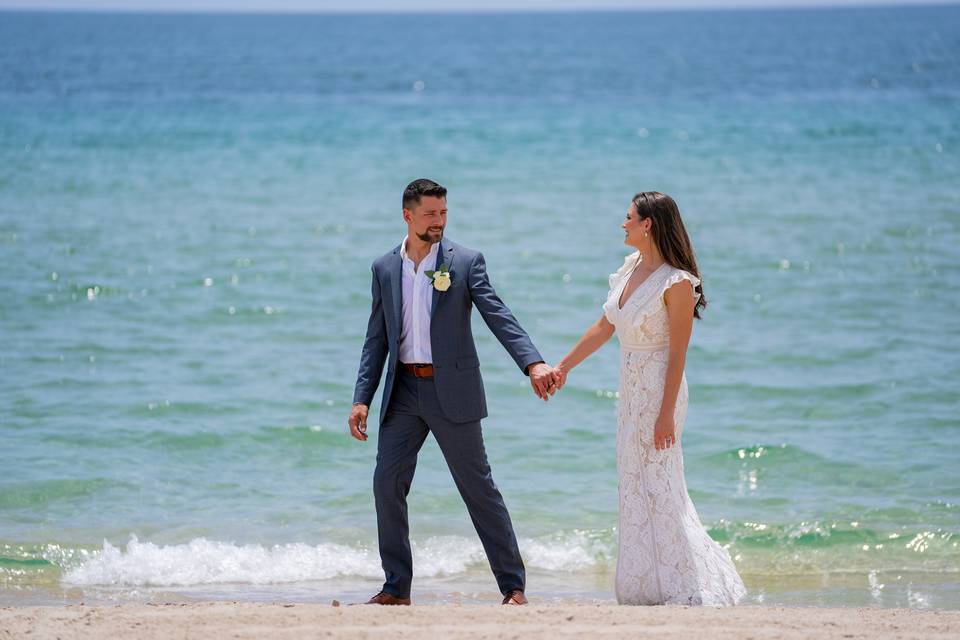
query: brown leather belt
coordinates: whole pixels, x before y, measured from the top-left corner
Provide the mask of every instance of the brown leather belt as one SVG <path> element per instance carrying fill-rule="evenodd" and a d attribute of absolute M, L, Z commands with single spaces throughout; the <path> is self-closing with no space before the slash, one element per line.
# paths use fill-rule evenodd
<path fill-rule="evenodd" d="M 433 377 L 434 373 L 432 364 L 410 363 L 400 363 L 402 367 L 406 372 L 418 377 Z"/>

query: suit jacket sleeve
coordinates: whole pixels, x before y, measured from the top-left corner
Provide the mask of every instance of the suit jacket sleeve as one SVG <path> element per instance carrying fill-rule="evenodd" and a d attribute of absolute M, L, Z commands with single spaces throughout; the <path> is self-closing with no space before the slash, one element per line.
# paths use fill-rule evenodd
<path fill-rule="evenodd" d="M 375 267 L 371 267 L 372 281 L 371 290 L 372 300 L 371 309 L 364 341 L 353 399 L 353 403 L 362 403 L 369 406 L 372 402 L 380 380 L 388 350 L 388 342 L 380 288 Z"/>
<path fill-rule="evenodd" d="M 470 266 L 468 283 L 472 300 L 489 328 L 525 374 L 529 375 L 527 369 L 531 364 L 544 361 L 529 337 L 508 308 L 499 297 L 490 283 L 487 275 L 485 261 L 482 253 L 478 252 Z"/>

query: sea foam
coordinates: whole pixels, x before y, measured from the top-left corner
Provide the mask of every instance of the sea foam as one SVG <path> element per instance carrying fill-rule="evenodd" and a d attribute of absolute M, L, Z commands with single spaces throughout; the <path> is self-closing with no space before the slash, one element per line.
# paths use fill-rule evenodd
<path fill-rule="evenodd" d="M 64 572 L 62 583 L 72 585 L 179 586 L 231 583 L 263 584 L 321 580 L 345 576 L 382 578 L 379 556 L 375 547 L 353 546 L 330 543 L 317 544 L 291 543 L 268 546 L 218 541 L 201 537 L 182 544 L 162 545 L 140 540 L 132 533 L 124 550 L 104 540 L 103 549 L 91 554 Z M 520 545 L 527 567 L 552 571 L 577 571 L 594 569 L 608 562 L 612 551 L 609 535 L 599 536 L 593 533 L 575 531 L 539 539 L 521 539 Z M 479 540 L 458 536 L 438 536 L 412 542 L 415 571 L 419 577 L 432 577 L 461 574 L 472 568 L 481 569 L 486 566 L 486 558 Z"/>

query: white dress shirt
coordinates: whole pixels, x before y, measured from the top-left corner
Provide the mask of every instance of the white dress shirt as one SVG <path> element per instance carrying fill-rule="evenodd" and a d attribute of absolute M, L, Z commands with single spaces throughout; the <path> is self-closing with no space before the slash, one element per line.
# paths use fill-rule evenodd
<path fill-rule="evenodd" d="M 430 338 L 430 328 L 433 285 L 432 280 L 425 275 L 425 271 L 435 269 L 439 243 L 432 244 L 430 251 L 420 262 L 419 268 L 415 268 L 413 260 L 407 257 L 406 246 L 408 238 L 406 236 L 401 244 L 402 273 L 401 277 L 402 299 L 402 324 L 399 349 L 399 362 L 404 363 L 423 363 L 432 364 L 432 354 Z"/>

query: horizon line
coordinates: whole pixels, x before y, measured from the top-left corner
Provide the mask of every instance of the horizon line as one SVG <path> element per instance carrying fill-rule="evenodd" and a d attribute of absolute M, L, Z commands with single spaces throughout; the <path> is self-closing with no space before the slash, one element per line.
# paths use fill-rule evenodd
<path fill-rule="evenodd" d="M 535 7 L 517 8 L 504 7 L 436 8 L 415 8 L 401 9 L 385 8 L 355 9 L 264 8 L 222 9 L 208 7 L 195 9 L 180 7 L 169 9 L 155 8 L 99 7 L 74 7 L 0 6 L 0 12 L 15 13 L 89 13 L 93 14 L 234 15 L 424 15 L 516 14 L 625 13 L 657 13 L 749 11 L 773 12 L 780 11 L 806 11 L 860 9 L 866 10 L 881 9 L 910 9 L 939 8 L 960 5 L 960 0 L 928 0 L 916 3 L 905 3 L 899 0 L 858 2 L 854 0 L 841 0 L 835 3 L 819 5 L 795 4 L 768 6 L 758 0 L 756 4 L 748 2 L 742 3 L 735 2 L 724 6 L 706 6 L 694 4 L 682 4 L 664 7 L 639 6 L 635 7 L 598 6 L 594 5 L 542 8 Z"/>

